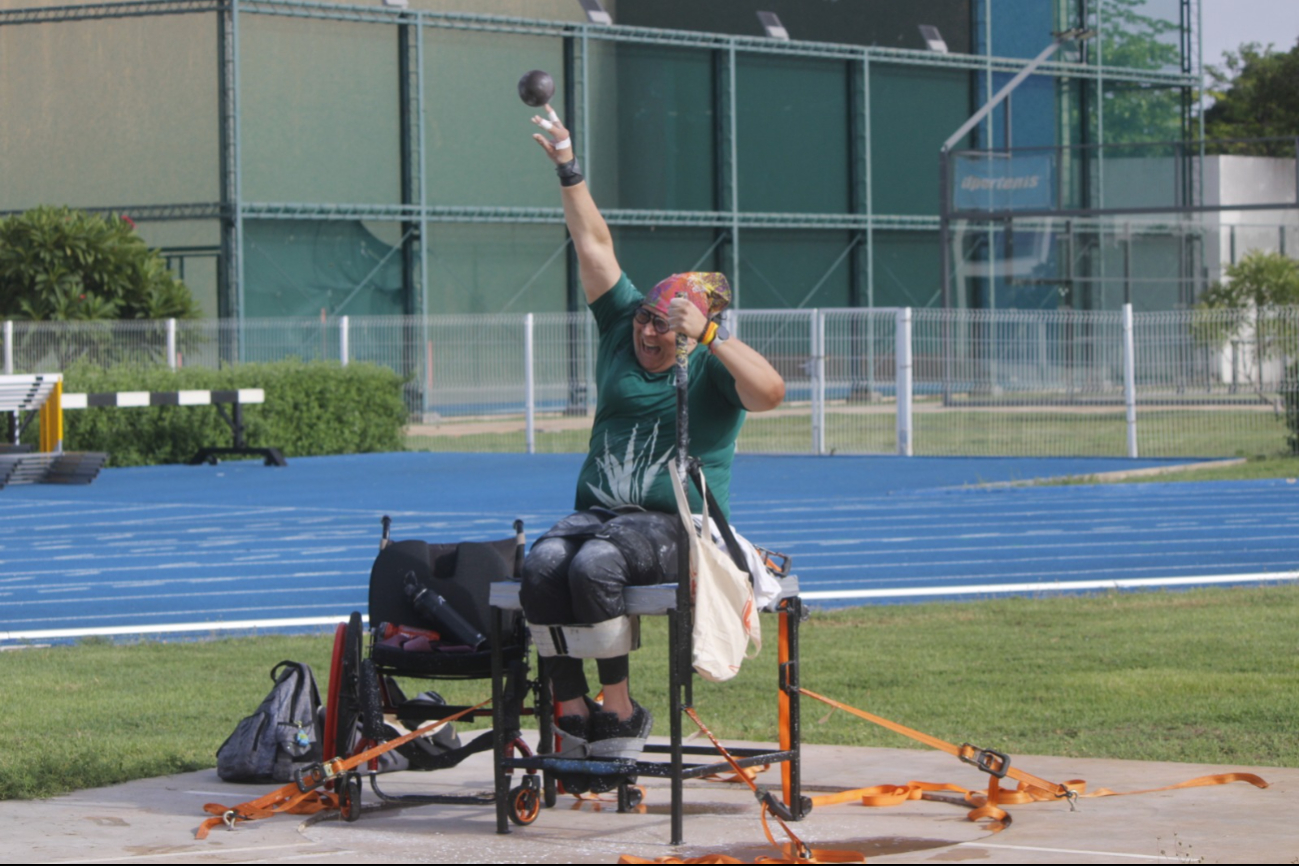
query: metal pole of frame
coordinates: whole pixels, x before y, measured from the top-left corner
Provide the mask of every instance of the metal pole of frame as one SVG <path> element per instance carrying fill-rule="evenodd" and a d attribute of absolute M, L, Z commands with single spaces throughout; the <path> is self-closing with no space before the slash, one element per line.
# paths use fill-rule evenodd
<path fill-rule="evenodd" d="M 945 149 L 940 152 L 940 261 L 943 311 L 952 309 L 952 254 L 951 247 L 949 174 L 950 170 L 950 152 Z M 943 356 L 943 405 L 949 405 L 951 400 L 951 387 L 953 352 L 951 319 L 949 315 L 944 315 L 942 348 Z"/>
<path fill-rule="evenodd" d="M 896 429 L 897 451 L 899 456 L 913 456 L 912 397 L 913 379 L 912 356 L 912 309 L 908 307 L 899 310 L 896 315 Z"/>
<path fill-rule="evenodd" d="M 1137 422 L 1135 392 L 1134 320 L 1132 304 L 1126 302 L 1123 308 L 1123 348 L 1124 370 L 1124 393 L 1127 431 L 1127 446 L 1128 458 L 1138 458 L 1137 435 Z"/>
<path fill-rule="evenodd" d="M 729 48 L 728 109 L 730 133 L 730 146 L 729 159 L 732 182 L 730 207 L 731 213 L 732 290 L 733 298 L 732 302 L 736 309 L 740 308 L 741 263 L 740 252 L 739 208 L 738 200 L 739 196 L 737 106 L 737 56 L 735 43 L 732 41 Z"/>
<path fill-rule="evenodd" d="M 534 313 L 526 313 L 524 323 L 525 398 L 525 430 L 526 452 L 533 455 L 536 451 L 535 432 L 535 370 L 534 347 Z"/>

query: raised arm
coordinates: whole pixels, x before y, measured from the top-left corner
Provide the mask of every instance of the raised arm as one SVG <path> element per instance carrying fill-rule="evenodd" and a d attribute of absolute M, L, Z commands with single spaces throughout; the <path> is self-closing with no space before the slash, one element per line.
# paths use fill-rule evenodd
<path fill-rule="evenodd" d="M 535 116 L 531 120 L 548 133 L 550 137 L 540 134 L 532 135 L 557 167 L 561 180 L 561 193 L 566 223 L 577 254 L 580 278 L 588 305 L 612 288 L 621 276 L 622 270 L 616 258 L 611 234 L 590 193 L 588 185 L 581 176 L 572 147 L 571 136 L 549 104 L 544 107 L 547 117 Z"/>

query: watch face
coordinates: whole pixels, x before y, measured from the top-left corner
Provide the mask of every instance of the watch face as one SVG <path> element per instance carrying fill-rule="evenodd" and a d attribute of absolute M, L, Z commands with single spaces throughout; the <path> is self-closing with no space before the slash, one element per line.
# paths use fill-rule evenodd
<path fill-rule="evenodd" d="M 725 325 L 719 323 L 717 329 L 713 342 L 714 345 L 729 339 L 731 335 Z"/>

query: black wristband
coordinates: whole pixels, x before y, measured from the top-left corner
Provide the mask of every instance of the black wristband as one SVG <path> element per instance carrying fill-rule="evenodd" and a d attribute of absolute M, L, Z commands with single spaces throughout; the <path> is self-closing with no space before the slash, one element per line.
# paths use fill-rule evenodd
<path fill-rule="evenodd" d="M 575 185 L 584 181 L 584 177 L 581 172 L 577 159 L 575 158 L 565 163 L 557 165 L 556 170 L 558 176 L 562 187 L 566 187 Z"/>

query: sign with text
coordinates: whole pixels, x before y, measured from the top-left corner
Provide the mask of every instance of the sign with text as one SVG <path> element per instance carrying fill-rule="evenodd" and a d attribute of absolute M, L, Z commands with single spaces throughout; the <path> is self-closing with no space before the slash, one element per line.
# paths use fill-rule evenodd
<path fill-rule="evenodd" d="M 1049 210 L 1054 208 L 1056 187 L 1054 154 L 1048 152 L 1031 154 L 956 154 L 952 160 L 953 172 L 952 208 L 958 211 L 990 211 Z"/>

